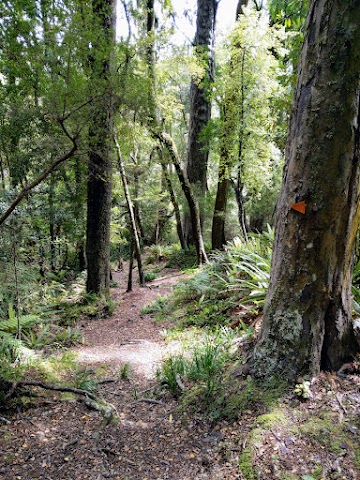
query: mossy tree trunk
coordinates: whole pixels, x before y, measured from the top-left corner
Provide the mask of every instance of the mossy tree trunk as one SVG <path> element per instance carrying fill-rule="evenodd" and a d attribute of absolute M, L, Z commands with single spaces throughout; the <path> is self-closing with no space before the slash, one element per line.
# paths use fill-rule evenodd
<path fill-rule="evenodd" d="M 94 24 L 93 28 L 94 36 L 90 57 L 92 81 L 94 88 L 99 87 L 104 93 L 100 101 L 95 104 L 89 132 L 89 159 L 87 189 L 87 238 L 86 245 L 87 267 L 87 291 L 108 296 L 110 283 L 110 261 L 109 257 L 111 200 L 112 188 L 112 169 L 111 152 L 112 116 L 113 110 L 111 89 L 112 81 L 112 61 L 115 33 L 115 0 L 93 0 L 92 5 L 94 17 Z"/>
<path fill-rule="evenodd" d="M 260 338 L 254 352 L 252 369 L 255 374 L 262 376 L 280 372 L 292 380 L 299 374 L 316 374 L 321 369 L 336 370 L 355 353 L 357 348 L 353 331 L 351 287 L 354 243 L 358 227 L 360 213 L 359 190 L 359 147 L 360 129 L 359 125 L 360 29 L 360 2 L 356 0 L 312 0 L 309 9 L 306 34 L 300 63 L 298 80 L 291 118 L 282 191 L 277 207 L 276 232 L 270 283 Z M 297 202 L 306 202 L 305 214 L 290 208 Z"/>

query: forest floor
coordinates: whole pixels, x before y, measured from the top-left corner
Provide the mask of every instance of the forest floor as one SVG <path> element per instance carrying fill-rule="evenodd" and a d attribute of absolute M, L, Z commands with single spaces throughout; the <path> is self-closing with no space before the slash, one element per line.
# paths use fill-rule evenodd
<path fill-rule="evenodd" d="M 304 480 L 331 479 L 360 480 L 360 413 L 359 376 L 353 373 L 342 377 L 322 373 L 311 386 L 312 399 L 300 401 L 293 392 L 280 400 L 276 408 L 269 412 L 254 412 L 251 408 L 245 409 L 236 421 L 230 423 L 223 419 L 215 423 L 196 415 L 179 414 L 176 409 L 177 403 L 168 393 L 154 399 L 152 393 L 157 384 L 155 373 L 161 362 L 170 352 L 162 332 L 170 327 L 168 323 L 160 323 L 141 313 L 141 309 L 159 296 L 168 294 L 183 275 L 175 270 L 164 269 L 157 279 L 144 287 L 134 286 L 132 293 L 125 293 L 126 272 L 116 272 L 114 278 L 118 286 L 112 289 L 112 298 L 118 304 L 113 314 L 105 319 L 82 320 L 80 324 L 84 337 L 84 344 L 73 349 L 80 363 L 100 379 L 97 394 L 116 410 L 116 420 L 107 422 L 98 411 L 89 409 L 73 395 L 39 390 L 27 407 L 12 415 L 11 424 L 0 423 L 0 480 L 97 480 L 109 478 L 121 480 L 245 480 Z"/>

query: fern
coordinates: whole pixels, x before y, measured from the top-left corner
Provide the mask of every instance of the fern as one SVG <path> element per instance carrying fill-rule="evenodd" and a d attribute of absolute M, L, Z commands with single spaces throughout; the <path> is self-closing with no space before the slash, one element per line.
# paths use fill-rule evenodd
<path fill-rule="evenodd" d="M 18 319 L 12 315 L 8 319 L 0 321 L 0 334 L 5 333 L 13 334 L 13 335 L 17 333 L 18 327 Z M 38 315 L 28 315 L 20 317 L 20 325 L 22 331 L 30 331 L 32 327 L 36 324 L 43 322 Z"/>
<path fill-rule="evenodd" d="M 22 342 L 9 333 L 4 331 L 0 331 L 0 358 L 3 360 L 12 358 L 16 357 L 18 351 L 24 346 Z"/>

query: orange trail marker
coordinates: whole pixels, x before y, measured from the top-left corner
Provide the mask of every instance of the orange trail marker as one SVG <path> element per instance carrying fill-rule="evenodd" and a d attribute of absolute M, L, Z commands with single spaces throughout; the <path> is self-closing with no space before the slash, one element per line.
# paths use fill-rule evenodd
<path fill-rule="evenodd" d="M 305 201 L 301 201 L 301 202 L 296 203 L 292 205 L 291 204 L 291 209 L 295 210 L 296 211 L 302 213 L 300 214 L 305 214 L 306 210 L 306 203 Z"/>

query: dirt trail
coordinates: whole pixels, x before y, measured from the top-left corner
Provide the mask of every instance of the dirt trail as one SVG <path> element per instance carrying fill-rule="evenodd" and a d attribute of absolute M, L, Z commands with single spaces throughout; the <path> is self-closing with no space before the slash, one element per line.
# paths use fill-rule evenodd
<path fill-rule="evenodd" d="M 25 415 L 19 414 L 12 426 L 1 426 L 0 433 L 3 437 L 2 466 L 0 462 L 0 480 L 99 480 L 107 478 L 122 480 L 214 480 L 239 479 L 236 466 L 226 462 L 218 446 L 222 439 L 221 432 L 195 419 L 189 419 L 186 425 L 178 419 L 174 411 L 177 403 L 169 397 L 166 401 L 150 403 L 141 400 L 145 395 L 145 391 L 156 383 L 154 373 L 167 350 L 160 332 L 167 326 L 154 322 L 149 316 L 141 314 L 141 308 L 160 295 L 168 294 L 181 276 L 177 271 L 169 271 L 160 278 L 145 287 L 134 286 L 133 292 L 125 293 L 126 273 L 115 273 L 118 288 L 112 289 L 112 297 L 119 304 L 110 318 L 81 322 L 85 344 L 73 350 L 78 354 L 78 358 L 88 369 L 103 370 L 103 377 L 112 381 L 101 384 L 98 393 L 106 401 L 113 405 L 118 415 L 116 422 L 107 424 L 98 412 L 89 410 L 81 403 L 67 399 L 59 400 L 59 395 L 45 394 L 41 409 L 37 398 L 36 408 L 28 410 Z M 119 368 L 126 363 L 130 365 L 130 379 L 122 379 L 119 375 Z"/>

